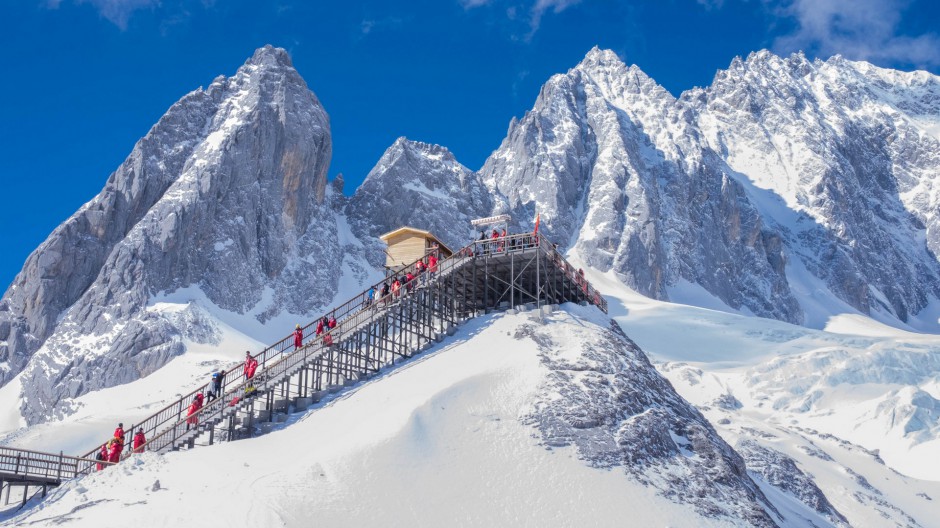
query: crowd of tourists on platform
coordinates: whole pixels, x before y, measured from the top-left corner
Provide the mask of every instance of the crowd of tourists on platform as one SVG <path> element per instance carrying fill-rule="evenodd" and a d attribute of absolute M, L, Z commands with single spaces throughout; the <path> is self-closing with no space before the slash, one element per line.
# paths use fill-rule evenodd
<path fill-rule="evenodd" d="M 362 304 L 363 308 L 383 306 L 389 304 L 414 291 L 417 286 L 429 282 L 439 270 L 438 250 L 434 247 L 431 252 L 424 258 L 418 260 L 412 267 L 400 270 L 400 274 L 385 280 L 378 289 L 374 286 L 368 290 Z"/>
<path fill-rule="evenodd" d="M 503 228 L 502 230 L 494 229 L 488 234 L 485 230 L 481 232 L 479 238 L 474 241 L 477 243 L 466 247 L 463 251 L 465 256 L 486 255 L 526 248 L 537 246 L 538 236 L 536 232 L 532 232 L 520 233 L 515 235 L 508 233 L 507 229 Z"/>

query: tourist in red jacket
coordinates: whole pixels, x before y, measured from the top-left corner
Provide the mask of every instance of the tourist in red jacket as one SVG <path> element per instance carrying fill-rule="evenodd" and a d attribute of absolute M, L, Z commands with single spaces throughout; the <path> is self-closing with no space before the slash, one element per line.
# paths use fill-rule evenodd
<path fill-rule="evenodd" d="M 113 463 L 119 462 L 120 460 L 121 453 L 123 449 L 123 443 L 117 438 L 115 438 L 110 442 L 111 444 L 109 451 L 109 461 Z"/>
<path fill-rule="evenodd" d="M 186 422 L 187 426 L 187 432 L 190 428 L 190 426 L 194 426 L 198 425 L 198 418 L 197 414 L 201 407 L 197 398 L 194 398 L 191 404 L 188 409 Z"/>
<path fill-rule="evenodd" d="M 107 444 L 103 444 L 99 452 L 97 453 L 96 458 L 99 461 L 96 465 L 98 471 L 101 471 L 106 466 L 102 463 L 109 460 L 110 457 Z"/>
<path fill-rule="evenodd" d="M 436 272 L 437 270 L 438 259 L 436 255 L 432 253 L 428 258 L 428 272 L 432 274 Z"/>
<path fill-rule="evenodd" d="M 250 351 L 246 351 L 246 358 L 244 368 L 244 373 L 246 380 L 248 380 L 254 377 L 258 364 L 257 360 L 251 356 Z"/>
<path fill-rule="evenodd" d="M 297 324 L 294 333 L 294 343 L 295 349 L 300 349 L 303 345 L 303 330 L 299 324 Z"/>
<path fill-rule="evenodd" d="M 137 432 L 133 438 L 133 453 L 141 453 L 144 451 L 144 447 L 143 447 L 146 442 L 145 436 L 142 428 L 137 431 Z"/>
<path fill-rule="evenodd" d="M 119 423 L 117 427 L 114 432 L 114 436 L 115 438 L 119 438 L 122 443 L 123 444 L 125 440 L 125 432 L 123 428 L 123 423 Z"/>
<path fill-rule="evenodd" d="M 325 318 L 323 318 L 318 321 L 316 328 L 315 334 L 316 336 L 320 336 L 324 331 L 324 327 L 326 323 Z"/>

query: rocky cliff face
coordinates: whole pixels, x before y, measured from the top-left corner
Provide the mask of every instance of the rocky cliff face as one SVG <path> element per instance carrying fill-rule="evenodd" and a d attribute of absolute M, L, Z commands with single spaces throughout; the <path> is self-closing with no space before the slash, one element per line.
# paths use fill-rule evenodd
<path fill-rule="evenodd" d="M 614 270 L 629 286 L 655 298 L 670 299 L 670 289 L 685 282 L 699 285 L 731 307 L 767 317 L 803 324 L 814 301 L 805 297 L 819 288 L 806 277 L 818 279 L 833 296 L 862 312 L 906 322 L 940 294 L 940 269 L 936 256 L 937 200 L 932 177 L 940 172 L 940 79 L 924 72 L 902 73 L 836 58 L 811 63 L 799 54 L 783 59 L 765 51 L 734 61 L 728 71 L 718 72 L 712 87 L 687 91 L 677 100 L 635 66 L 626 66 L 611 52 L 594 49 L 573 70 L 548 80 L 531 111 L 510 126 L 509 135 L 480 171 L 480 177 L 496 196 L 496 212 L 510 212 L 528 228 L 537 207 L 546 232 L 599 270 Z"/>
<path fill-rule="evenodd" d="M 481 169 L 481 178 L 501 199 L 496 209 L 527 220 L 539 209 L 547 234 L 581 255 L 588 264 L 605 271 L 613 269 L 630 286 L 647 295 L 668 300 L 668 288 L 683 280 L 700 285 L 730 306 L 749 310 L 759 315 L 800 322 L 803 314 L 786 281 L 786 254 L 779 234 L 768 228 L 759 209 L 749 200 L 744 187 L 732 178 L 720 155 L 704 143 L 691 109 L 673 97 L 635 66 L 627 67 L 612 52 L 593 49 L 581 63 L 566 74 L 553 77 L 543 88 L 533 109 L 510 127 L 509 135 Z"/>
<path fill-rule="evenodd" d="M 355 233 L 361 240 L 370 241 L 372 262 L 378 267 L 384 263 L 383 244 L 377 240 L 378 236 L 404 225 L 430 231 L 454 250 L 464 246 L 475 236 L 469 224 L 473 218 L 488 215 L 492 207 L 492 197 L 474 173 L 456 161 L 452 153 L 443 147 L 399 138 L 385 153 L 350 200 L 346 212 Z"/>
<path fill-rule="evenodd" d="M 800 53 L 783 59 L 763 50 L 743 60 L 736 59 L 728 70 L 719 72 L 710 88 L 684 93 L 683 101 L 693 110 L 707 143 L 727 161 L 733 177 L 753 187 L 752 196 L 775 206 L 762 208 L 786 242 L 790 254 L 824 282 L 832 292 L 864 313 L 881 312 L 905 322 L 926 306 L 930 296 L 938 297 L 940 272 L 937 265 L 937 200 L 934 181 L 940 169 L 940 79 L 925 72 L 904 73 L 835 57 L 827 61 L 810 62 Z"/>
<path fill-rule="evenodd" d="M 103 191 L 51 234 L 31 256 L 3 299 L 4 358 L 11 363 L 4 380 L 17 373 L 35 351 L 24 374 L 25 416 L 32 422 L 51 412 L 61 399 L 129 381 L 154 371 L 183 350 L 182 338 L 213 340 L 213 330 L 195 307 L 189 316 L 169 318 L 146 308 L 154 295 L 193 286 L 201 290 L 213 305 L 235 313 L 253 313 L 262 321 L 280 312 L 303 314 L 332 298 L 337 289 L 338 274 L 322 272 L 343 261 L 344 247 L 338 237 L 336 207 L 325 183 L 331 152 L 330 122 L 320 103 L 293 68 L 285 50 L 266 47 L 259 50 L 232 78 L 218 77 L 207 89 L 194 91 L 175 104 L 142 140 L 108 181 Z"/>

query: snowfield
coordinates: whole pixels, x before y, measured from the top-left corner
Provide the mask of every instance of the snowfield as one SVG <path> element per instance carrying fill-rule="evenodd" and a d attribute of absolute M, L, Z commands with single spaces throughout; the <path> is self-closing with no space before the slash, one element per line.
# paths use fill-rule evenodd
<path fill-rule="evenodd" d="M 533 416 L 561 398 L 555 362 L 582 366 L 596 336 L 606 333 L 609 318 L 595 309 L 568 305 L 539 323 L 532 312 L 490 315 L 467 322 L 446 342 L 292 418 L 270 435 L 165 455 L 145 454 L 100 473 L 69 482 L 23 512 L 7 511 L 4 526 L 103 526 L 145 522 L 147 526 L 191 526 L 209 523 L 230 526 L 487 526 L 623 526 L 626 519 L 633 526 L 749 526 L 742 518 L 705 515 L 685 497 L 666 498 L 676 471 L 689 471 L 683 480 L 694 478 L 695 464 L 702 464 L 689 439 L 671 433 L 676 451 L 662 471 L 621 461 L 603 465 L 590 443 L 596 432 L 555 443 Z M 772 408 L 776 392 L 748 377 L 781 352 L 753 345 L 816 339 L 860 344 L 877 338 L 809 330 L 780 322 L 649 300 L 614 284 L 608 276 L 589 277 L 610 293 L 611 315 L 652 358 L 684 398 L 698 405 L 720 434 L 745 458 L 749 474 L 766 498 L 768 515 L 780 526 L 935 526 L 935 502 L 940 495 L 940 478 L 929 462 L 937 460 L 935 440 L 919 443 L 917 453 L 926 451 L 922 465 L 907 468 L 924 480 L 896 473 L 892 457 L 881 458 L 864 444 L 864 439 L 890 444 L 903 455 L 906 442 L 844 426 L 854 409 L 838 404 L 845 387 L 817 400 L 813 412 Z M 204 380 L 204 374 L 233 358 L 194 349 L 148 378 L 78 398 L 79 412 L 63 420 L 23 431 L 12 437 L 16 446 L 85 451 L 127 413 L 149 411 L 184 388 L 168 389 L 176 380 L 189 387 Z M 892 343 L 934 343 L 938 338 L 890 330 Z M 846 333 L 857 321 L 839 320 L 839 330 Z M 547 355 L 544 341 L 555 343 Z M 684 456 L 692 465 L 676 465 Z"/>
<path fill-rule="evenodd" d="M 466 323 L 450 341 L 294 419 L 281 430 L 262 437 L 167 455 L 145 454 L 119 466 L 69 483 L 52 493 L 46 501 L 6 523 L 17 526 L 110 526 L 145 523 L 149 526 L 350 526 L 622 526 L 625 518 L 638 525 L 727 526 L 729 521 L 705 519 L 662 497 L 615 469 L 596 470 L 581 462 L 573 447 L 549 449 L 540 444 L 534 429 L 519 422 L 530 411 L 548 371 L 540 362 L 536 342 L 512 337 L 520 325 L 531 324 L 526 313 L 513 316 L 488 316 Z M 592 324 L 561 313 L 551 324 L 553 334 L 563 337 L 573 325 Z"/>

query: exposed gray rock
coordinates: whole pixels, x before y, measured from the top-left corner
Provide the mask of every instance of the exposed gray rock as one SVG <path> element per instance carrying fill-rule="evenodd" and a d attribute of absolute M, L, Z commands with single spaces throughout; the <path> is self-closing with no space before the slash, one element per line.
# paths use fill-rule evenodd
<path fill-rule="evenodd" d="M 768 484 L 777 488 L 791 495 L 810 508 L 826 517 L 833 525 L 846 527 L 850 526 L 847 520 L 830 502 L 823 492 L 818 487 L 810 476 L 801 471 L 794 460 L 780 452 L 761 445 L 753 440 L 746 439 L 738 443 L 735 447 L 736 451 L 743 457 L 749 470 L 755 473 Z"/>
<path fill-rule="evenodd" d="M 791 293 L 785 276 L 786 255 L 781 237 L 766 225 L 760 212 L 748 198 L 744 187 L 734 180 L 720 155 L 704 143 L 691 110 L 634 66 L 626 67 L 613 52 L 593 49 L 580 64 L 566 74 L 553 76 L 544 86 L 532 110 L 510 126 L 509 135 L 481 169 L 481 178 L 499 197 L 497 212 L 508 211 L 530 228 L 537 208 L 547 234 L 562 245 L 575 250 L 588 264 L 603 271 L 613 269 L 630 287 L 655 298 L 668 299 L 668 288 L 682 280 L 701 285 L 730 306 L 792 322 L 802 322 L 802 310 Z"/>
<path fill-rule="evenodd" d="M 370 260 L 378 267 L 384 264 L 383 243 L 377 240 L 378 236 L 403 226 L 409 226 L 429 231 L 455 251 L 476 238 L 469 221 L 475 218 L 488 215 L 492 207 L 492 198 L 475 173 L 458 163 L 450 151 L 443 147 L 399 138 L 385 153 L 350 200 L 346 212 L 356 235 L 362 240 L 371 242 Z"/>
<path fill-rule="evenodd" d="M 764 208 L 787 241 L 788 253 L 795 256 L 836 295 L 864 313 L 881 312 L 905 321 L 925 307 L 929 296 L 940 292 L 937 256 L 940 243 L 937 233 L 938 199 L 933 189 L 940 165 L 940 141 L 935 128 L 940 110 L 940 78 L 923 71 L 908 73 L 882 69 L 863 62 L 851 62 L 837 56 L 829 60 L 809 62 L 800 52 L 784 59 L 764 50 L 733 61 L 730 68 L 717 74 L 710 88 L 686 92 L 683 98 L 692 108 L 709 145 L 724 156 L 738 179 L 757 182 L 763 190 L 751 186 L 751 195 L 768 203 L 778 202 L 785 207 Z"/>
<path fill-rule="evenodd" d="M 630 475 L 676 502 L 690 504 L 702 515 L 715 518 L 733 518 L 753 526 L 774 526 L 779 515 L 747 473 L 743 459 L 726 443 L 699 412 L 679 396 L 665 378 L 655 370 L 642 351 L 613 323 L 603 336 L 593 340 L 571 339 L 563 345 L 554 343 L 545 326 L 527 325 L 517 332 L 517 339 L 531 338 L 539 345 L 542 363 L 551 371 L 532 412 L 524 421 L 537 427 L 543 443 L 548 447 L 576 446 L 578 454 L 587 463 L 601 468 L 621 467 Z"/>
<path fill-rule="evenodd" d="M 940 78 L 925 72 L 897 72 L 839 58 L 809 63 L 800 53 L 785 59 L 764 51 L 733 61 L 729 70 L 718 72 L 711 87 L 691 90 L 676 99 L 635 66 L 626 66 L 614 53 L 594 48 L 572 71 L 552 77 L 543 87 L 532 110 L 510 124 L 508 136 L 480 170 L 481 178 L 496 195 L 496 212 L 510 212 L 528 229 L 538 208 L 545 232 L 567 249 L 576 251 L 588 264 L 603 271 L 614 270 L 631 287 L 654 298 L 669 299 L 669 289 L 685 281 L 699 285 L 730 307 L 794 323 L 805 323 L 805 311 L 794 291 L 817 291 L 818 286 L 804 283 L 801 266 L 824 283 L 833 296 L 861 311 L 906 322 L 940 294 L 938 195 L 934 180 L 940 169 Z"/>

